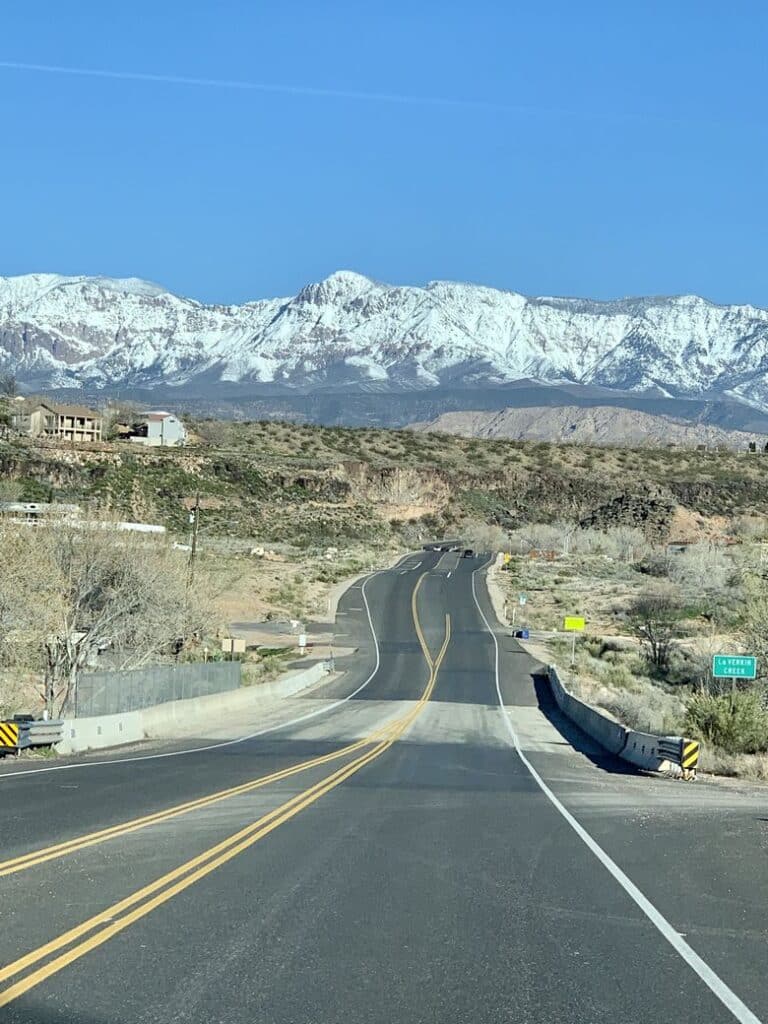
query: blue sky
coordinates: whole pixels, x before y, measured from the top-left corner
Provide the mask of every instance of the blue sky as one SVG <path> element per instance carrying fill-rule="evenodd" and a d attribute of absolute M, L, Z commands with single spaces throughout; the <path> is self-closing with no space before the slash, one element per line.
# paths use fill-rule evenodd
<path fill-rule="evenodd" d="M 0 185 L 3 204 L 0 274 L 46 271 L 144 277 L 205 301 L 231 302 L 292 292 L 342 267 L 395 283 L 421 283 L 438 278 L 466 280 L 537 294 L 609 296 L 697 292 L 720 302 L 745 301 L 768 306 L 768 127 L 766 123 L 768 5 L 755 2 L 527 2 L 298 2 L 139 0 L 121 6 L 88 0 L 3 0 L 0 62 L 109 71 L 114 78 L 0 66 Z M 268 85 L 267 89 L 118 77 L 119 73 Z"/>

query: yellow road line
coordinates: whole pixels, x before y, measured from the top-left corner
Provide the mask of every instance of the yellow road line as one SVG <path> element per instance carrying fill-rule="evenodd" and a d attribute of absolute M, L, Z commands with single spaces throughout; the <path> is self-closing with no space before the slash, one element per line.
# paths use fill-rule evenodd
<path fill-rule="evenodd" d="M 333 752 L 224 790 L 125 822 L 89 833 L 43 848 L 31 851 L 0 862 L 0 877 L 11 875 L 142 829 L 250 792 L 294 775 L 348 755 L 383 736 L 392 724 L 352 744 Z M 433 661 L 421 627 L 417 611 L 417 597 L 426 573 L 420 576 L 412 593 L 412 615 L 418 638 L 428 666 L 432 669 Z"/>
<path fill-rule="evenodd" d="M 419 590 L 427 574 L 423 573 L 419 578 L 412 593 L 411 604 L 412 615 L 418 639 L 428 665 L 432 670 L 433 664 L 431 654 L 423 633 L 417 611 L 417 598 Z"/>
<path fill-rule="evenodd" d="M 103 911 L 26 955 L 0 969 L 0 982 L 4 981 L 66 946 L 104 923 L 108 927 L 0 993 L 0 1006 L 4 1005 L 121 930 L 242 851 L 321 796 L 390 746 L 392 741 L 385 740 L 371 751 L 337 771 L 333 775 L 293 798 L 232 836 Z M 172 882 L 176 883 L 118 921 L 113 920 L 115 916 L 134 907 Z"/>
<path fill-rule="evenodd" d="M 0 969 L 0 982 L 7 980 L 67 946 L 71 947 L 4 990 L 0 994 L 0 1006 L 4 1006 L 105 942 L 250 847 L 384 753 L 400 738 L 428 702 L 435 687 L 438 673 L 450 642 L 451 628 L 450 616 L 446 615 L 444 641 L 435 661 L 429 658 L 430 672 L 428 683 L 419 699 L 409 712 L 379 732 L 386 734 L 373 748 L 228 838 L 72 929 Z M 414 622 L 420 634 L 421 629 L 414 599 L 413 606 Z M 86 938 L 81 938 L 102 925 L 102 929 Z M 418 591 L 422 576 L 413 592 Z M 76 946 L 70 946 L 79 939 L 83 939 Z M 114 917 L 128 911 L 116 921 Z"/>
<path fill-rule="evenodd" d="M 246 794 L 264 786 L 348 755 L 364 746 L 374 742 L 395 724 L 391 724 L 341 749 L 209 795 L 91 833 L 83 835 L 0 862 L 0 878 L 133 832 L 236 796 Z"/>

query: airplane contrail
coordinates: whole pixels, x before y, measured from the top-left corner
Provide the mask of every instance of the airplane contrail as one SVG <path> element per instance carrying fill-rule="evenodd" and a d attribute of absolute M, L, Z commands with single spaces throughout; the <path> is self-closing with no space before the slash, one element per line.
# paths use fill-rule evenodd
<path fill-rule="evenodd" d="M 319 98 L 352 100 L 418 106 L 428 106 L 533 116 L 620 123 L 643 123 L 734 128 L 734 121 L 643 111 L 576 110 L 558 107 L 514 104 L 490 100 L 327 88 L 245 80 L 209 78 L 161 73 L 152 73 L 0 60 L 0 70 L 6 70 L 197 87 L 202 87 Z"/>
<path fill-rule="evenodd" d="M 6 61 L 0 61 L 0 69 L 142 82 L 249 91 L 321 98 L 348 99 L 414 105 L 425 105 L 520 113 L 542 113 L 534 107 L 519 106 L 489 101 L 433 96 L 334 89 L 251 81 L 196 77 L 159 73 L 150 73 Z"/>

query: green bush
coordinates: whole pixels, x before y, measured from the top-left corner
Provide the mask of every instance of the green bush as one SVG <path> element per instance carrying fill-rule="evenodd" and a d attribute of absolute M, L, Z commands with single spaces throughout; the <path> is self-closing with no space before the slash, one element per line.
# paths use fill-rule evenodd
<path fill-rule="evenodd" d="M 637 686 L 637 682 L 631 671 L 626 665 L 607 662 L 604 663 L 599 672 L 599 677 L 602 683 L 607 686 L 616 689 L 631 689 Z"/>
<path fill-rule="evenodd" d="M 685 732 L 729 753 L 753 754 L 768 751 L 768 715 L 759 694 L 752 691 L 716 695 L 704 694 L 695 696 L 688 705 L 685 721 Z"/>

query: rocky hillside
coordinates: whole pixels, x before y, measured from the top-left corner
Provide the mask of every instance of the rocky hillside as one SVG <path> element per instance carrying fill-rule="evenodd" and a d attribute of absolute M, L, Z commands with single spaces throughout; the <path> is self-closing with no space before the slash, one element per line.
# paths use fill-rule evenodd
<path fill-rule="evenodd" d="M 396 391 L 495 384 L 528 378 L 674 396 L 731 395 L 768 409 L 768 311 L 747 305 L 719 306 L 695 296 L 637 298 L 606 302 L 565 298 L 536 298 L 474 285 L 437 281 L 422 287 L 391 286 L 351 272 L 338 272 L 292 296 L 229 306 L 205 305 L 135 279 L 70 278 L 47 274 L 0 279 L 0 369 L 9 369 L 31 386 L 88 387 L 173 385 L 204 390 L 237 383 L 277 393 L 333 387 Z"/>
<path fill-rule="evenodd" d="M 576 406 L 508 408 L 498 412 L 474 411 L 444 413 L 430 421 L 411 425 L 413 430 L 451 433 L 467 437 L 565 442 L 592 445 L 608 444 L 625 446 L 674 444 L 685 446 L 704 444 L 711 446 L 725 445 L 737 449 L 746 449 L 751 441 L 763 448 L 768 438 L 766 434 L 726 429 L 702 422 L 693 422 L 664 415 L 655 415 L 634 409 L 600 405 L 589 407 Z"/>
<path fill-rule="evenodd" d="M 134 445 L 115 443 L 76 449 L 38 443 L 0 441 L 0 496 L 4 499 L 75 502 L 100 514 L 107 511 L 125 519 L 164 523 L 177 537 L 186 538 L 189 508 L 199 494 L 206 534 L 313 546 L 350 542 L 415 544 L 428 537 L 454 532 L 469 520 L 514 528 L 528 523 L 567 520 L 601 528 L 622 524 L 638 526 L 655 539 L 685 539 L 693 535 L 723 533 L 733 516 L 768 515 L 768 456 L 672 449 L 622 449 L 464 438 L 408 431 L 356 430 L 266 422 L 242 424 L 201 420 L 194 424 L 197 445 L 183 449 L 139 449 Z"/>

